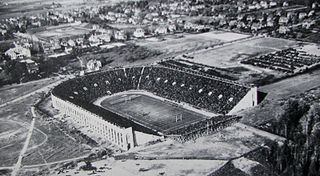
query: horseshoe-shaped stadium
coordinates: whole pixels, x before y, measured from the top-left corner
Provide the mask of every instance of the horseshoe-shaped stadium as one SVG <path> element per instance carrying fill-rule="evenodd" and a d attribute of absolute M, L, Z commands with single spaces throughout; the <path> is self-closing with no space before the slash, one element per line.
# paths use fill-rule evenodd
<path fill-rule="evenodd" d="M 93 73 L 67 80 L 54 88 L 51 95 L 53 106 L 62 113 L 70 117 L 73 121 L 106 139 L 124 150 L 161 138 L 172 138 L 181 142 L 214 132 L 239 120 L 235 114 L 240 110 L 257 105 L 257 88 L 249 86 L 221 78 L 189 70 L 165 67 L 157 65 L 151 66 L 140 66 L 134 67 L 118 68 L 102 72 Z"/>

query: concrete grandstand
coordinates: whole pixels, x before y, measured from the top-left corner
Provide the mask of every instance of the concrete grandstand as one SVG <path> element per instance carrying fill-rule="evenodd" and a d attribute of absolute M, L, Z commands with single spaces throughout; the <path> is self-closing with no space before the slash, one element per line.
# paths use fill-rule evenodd
<path fill-rule="evenodd" d="M 240 110 L 257 105 L 257 88 L 249 86 L 232 81 L 217 77 L 181 69 L 176 69 L 157 65 L 153 66 L 145 66 L 113 69 L 103 72 L 94 73 L 66 81 L 54 88 L 52 92 L 52 98 L 53 106 L 76 121 L 78 123 L 89 128 L 93 131 L 99 134 L 122 149 L 127 150 L 135 146 L 154 140 L 165 137 L 169 137 L 182 142 L 208 134 L 227 126 L 240 119 L 235 114 Z"/>

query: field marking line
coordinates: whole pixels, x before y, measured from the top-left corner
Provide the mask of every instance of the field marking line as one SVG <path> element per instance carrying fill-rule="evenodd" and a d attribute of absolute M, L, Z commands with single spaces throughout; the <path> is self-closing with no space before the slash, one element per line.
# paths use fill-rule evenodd
<path fill-rule="evenodd" d="M 33 130 L 35 122 L 35 118 L 33 115 L 33 117 L 28 133 L 27 138 L 23 147 L 21 151 L 20 152 L 17 163 L 16 164 L 13 169 L 12 174 L 12 176 L 16 176 L 18 174 L 19 170 L 21 167 L 21 163 L 26 151 L 27 151 L 27 149 L 28 145 L 29 145 Z M 33 113 L 34 113 L 34 109 L 33 111 L 32 109 L 35 107 L 31 108 L 31 111 Z M 32 114 L 34 115 L 36 114 Z"/>
<path fill-rule="evenodd" d="M 45 163 L 46 165 L 47 163 L 47 162 L 44 157 L 42 153 L 41 154 L 40 150 L 37 151 L 39 155 L 40 155 L 42 159 Z"/>
<path fill-rule="evenodd" d="M 6 167 L 7 166 L 3 167 L 0 167 L 0 170 L 10 169 L 14 168 L 12 166 Z"/>
<path fill-rule="evenodd" d="M 36 130 L 41 133 L 41 134 L 45 136 L 45 139 L 39 144 L 33 146 L 27 149 L 30 150 L 34 149 L 42 145 L 46 142 L 47 142 L 48 138 L 47 134 L 45 133 L 41 130 L 35 127 L 34 126 L 34 130 Z M 28 125 L 29 127 L 29 123 L 23 122 L 21 122 L 13 120 L 9 119 L 11 120 L 8 120 L 8 121 L 19 124 L 21 127 L 27 128 Z"/>

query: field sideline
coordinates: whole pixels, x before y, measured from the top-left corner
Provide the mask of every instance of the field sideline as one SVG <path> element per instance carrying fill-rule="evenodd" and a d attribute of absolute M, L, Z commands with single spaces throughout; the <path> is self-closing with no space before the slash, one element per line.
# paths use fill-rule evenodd
<path fill-rule="evenodd" d="M 95 104 L 109 110 L 119 113 L 128 118 L 132 118 L 132 120 L 161 132 L 167 132 L 181 127 L 191 123 L 197 122 L 206 118 L 209 118 L 210 116 L 198 113 L 174 103 L 161 99 L 159 99 L 155 96 L 149 96 L 146 94 L 142 94 L 138 92 L 131 92 L 128 94 L 119 94 L 103 98 L 99 100 L 94 103 Z"/>

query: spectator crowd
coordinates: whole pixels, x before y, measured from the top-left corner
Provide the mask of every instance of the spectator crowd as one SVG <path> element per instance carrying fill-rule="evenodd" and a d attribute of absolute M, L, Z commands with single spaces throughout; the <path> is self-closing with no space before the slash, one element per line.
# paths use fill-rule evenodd
<path fill-rule="evenodd" d="M 248 64 L 260 67 L 287 73 L 294 73 L 294 72 L 299 70 L 302 68 L 307 68 L 319 63 L 320 61 L 320 57 L 318 56 L 309 54 L 303 51 L 300 51 L 296 49 L 292 48 L 288 48 L 288 49 L 283 50 L 272 53 L 251 58 L 247 60 L 241 61 L 241 63 L 246 64 Z"/>

